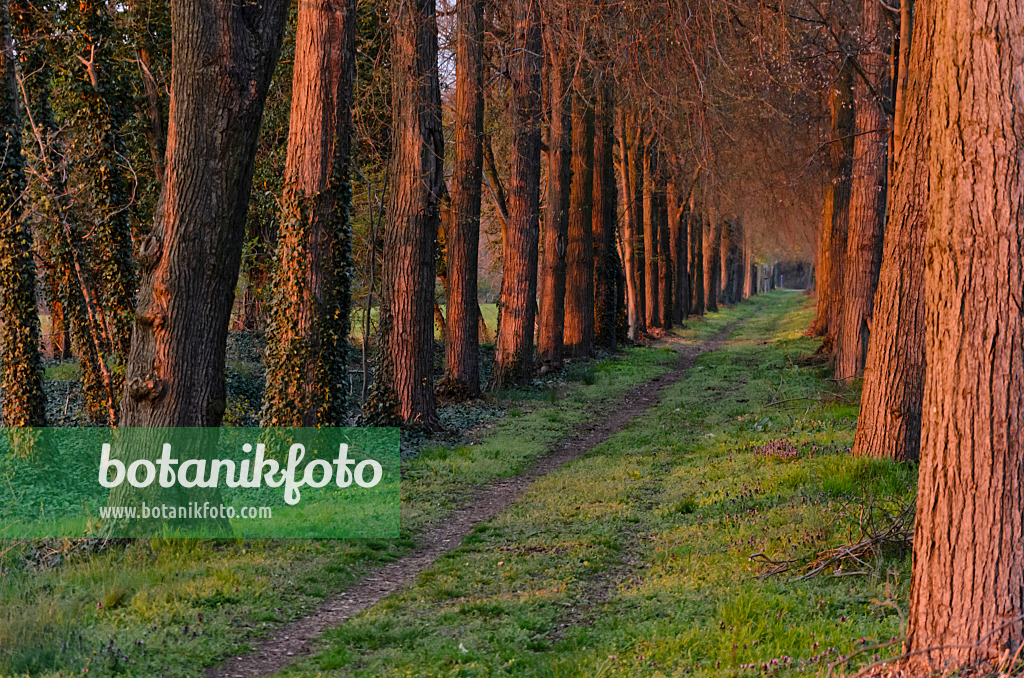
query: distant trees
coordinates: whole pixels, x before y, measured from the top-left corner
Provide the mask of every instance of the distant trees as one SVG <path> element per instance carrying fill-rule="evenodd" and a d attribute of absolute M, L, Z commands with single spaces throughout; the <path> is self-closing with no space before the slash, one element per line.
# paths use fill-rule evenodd
<path fill-rule="evenodd" d="M 566 260 L 565 343 L 567 354 L 575 358 L 590 357 L 594 349 L 594 277 L 595 267 L 593 235 L 594 147 L 594 110 L 590 102 L 593 94 L 589 77 L 577 72 L 573 85 L 572 110 L 572 179 Z"/>

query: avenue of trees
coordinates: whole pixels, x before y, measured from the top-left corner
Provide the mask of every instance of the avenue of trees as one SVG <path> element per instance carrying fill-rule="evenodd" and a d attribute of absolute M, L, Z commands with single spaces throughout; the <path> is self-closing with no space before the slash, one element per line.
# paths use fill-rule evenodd
<path fill-rule="evenodd" d="M 811 261 L 818 309 L 812 328 L 841 383 L 864 382 L 854 454 L 921 464 L 906 661 L 915 670 L 955 668 L 1018 651 L 1024 641 L 1024 234 L 1019 97 L 1024 88 L 1024 0 L 831 0 L 695 2 L 672 0 L 326 0 L 231 3 L 208 1 L 0 0 L 0 380 L 3 426 L 46 426 L 43 358 L 78 361 L 87 417 L 104 426 L 219 427 L 226 411 L 226 347 L 231 331 L 254 330 L 266 341 L 261 420 L 267 426 L 407 425 L 439 429 L 438 402 L 527 384 L 538 374 L 653 336 L 778 284 L 777 263 Z M 496 327 L 484 319 L 484 298 L 498 304 Z"/>

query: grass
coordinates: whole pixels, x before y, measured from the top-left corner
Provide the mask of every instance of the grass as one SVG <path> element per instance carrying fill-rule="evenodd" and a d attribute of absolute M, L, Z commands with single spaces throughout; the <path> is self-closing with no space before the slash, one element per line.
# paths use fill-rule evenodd
<path fill-rule="evenodd" d="M 712 316 L 680 334 L 694 338 L 709 336 L 743 318 L 722 350 L 704 355 L 685 379 L 672 387 L 655 409 L 578 461 L 538 481 L 524 500 L 471 534 L 459 549 L 442 558 L 409 589 L 389 598 L 324 636 L 319 653 L 284 672 L 289 676 L 349 675 L 354 676 L 733 676 L 822 674 L 839 656 L 900 635 L 909 573 L 908 553 L 883 553 L 867 564 L 866 574 L 846 576 L 831 571 L 809 580 L 763 579 L 751 555 L 762 552 L 776 558 L 805 558 L 857 536 L 855 514 L 872 496 L 906 500 L 913 495 L 914 473 L 908 466 L 850 457 L 845 448 L 852 442 L 857 394 L 833 392 L 825 367 L 805 364 L 817 343 L 801 336 L 813 315 L 806 296 L 780 291 Z M 836 452 L 786 457 L 768 453 L 779 438 Z M 893 647 L 856 658 L 853 664 L 898 651 Z"/>
<path fill-rule="evenodd" d="M 481 311 L 490 336 L 493 337 L 497 327 L 497 304 L 480 304 Z M 352 313 L 352 318 L 351 335 L 354 339 L 358 340 L 362 338 L 365 314 L 362 308 L 355 308 Z M 376 326 L 379 310 L 376 306 L 370 310 L 371 316 L 371 322 Z M 439 340 L 442 339 L 440 329 L 435 322 L 435 338 Z M 445 305 L 441 303 L 440 307 L 443 313 L 447 318 L 447 310 Z"/>
<path fill-rule="evenodd" d="M 403 463 L 402 539 L 393 540 L 310 541 L 306 540 L 139 540 L 125 544 L 0 541 L 0 675 L 56 676 L 88 670 L 90 675 L 189 676 L 264 635 L 275 626 L 305 614 L 328 594 L 343 590 L 375 564 L 392 560 L 407 552 L 418 527 L 456 507 L 475 485 L 518 473 L 600 407 L 610 407 L 631 388 L 667 371 L 672 354 L 667 350 L 630 349 L 616 359 L 593 364 L 551 387 L 558 395 L 552 400 L 536 389 L 499 394 L 499 400 L 513 407 L 505 420 L 488 423 L 472 437 L 474 443 L 456 446 L 429 445 L 416 457 Z"/>

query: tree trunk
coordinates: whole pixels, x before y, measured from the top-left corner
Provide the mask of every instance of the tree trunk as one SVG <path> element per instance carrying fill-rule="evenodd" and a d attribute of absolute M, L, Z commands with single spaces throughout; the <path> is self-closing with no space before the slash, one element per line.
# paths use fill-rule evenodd
<path fill-rule="evenodd" d="M 586 357 L 594 353 L 594 252 L 592 228 L 594 169 L 594 110 L 587 99 L 592 93 L 583 76 L 578 73 L 574 81 L 572 151 L 572 175 L 571 204 L 568 235 L 565 321 L 565 341 L 567 353 L 573 358 Z"/>
<path fill-rule="evenodd" d="M 898 92 L 893 149 L 894 160 L 891 195 L 878 288 L 875 299 L 875 318 L 869 343 L 861 406 L 853 452 L 857 456 L 885 457 L 900 460 L 917 460 L 920 447 L 921 403 L 924 381 L 925 316 L 924 281 L 925 243 L 929 198 L 928 161 L 929 137 L 929 97 L 932 63 L 931 33 L 921 34 L 922 45 L 913 45 L 907 32 L 901 42 L 901 80 Z M 907 12 L 903 21 L 912 22 L 911 15 Z"/>
<path fill-rule="evenodd" d="M 667 177 L 663 161 L 662 166 L 657 178 L 658 193 L 657 212 L 659 229 L 658 240 L 658 293 L 660 304 L 659 315 L 662 328 L 666 330 L 671 329 L 672 325 L 673 305 L 673 255 L 669 219 L 670 213 L 674 213 L 674 207 L 669 205 L 667 191 Z"/>
<path fill-rule="evenodd" d="M 342 426 L 347 413 L 348 383 L 347 351 L 350 320 L 352 263 L 349 206 L 351 191 L 349 182 L 352 93 L 354 84 L 356 1 L 308 0 L 299 5 L 294 65 L 288 149 L 285 171 L 282 213 L 266 359 L 267 377 L 262 421 L 268 426 Z"/>
<path fill-rule="evenodd" d="M 594 278 L 595 330 L 595 342 L 597 349 L 614 350 L 616 346 L 618 301 L 616 290 L 616 282 L 618 267 L 615 248 L 617 208 L 614 160 L 614 115 L 613 82 L 609 74 L 605 73 L 596 89 L 597 99 L 595 118 L 593 216 L 593 237 L 595 272 Z"/>
<path fill-rule="evenodd" d="M 673 275 L 672 284 L 673 291 L 671 317 L 674 322 L 681 324 L 686 321 L 690 305 L 690 295 L 688 273 L 689 244 L 688 239 L 690 215 L 685 197 L 680 195 L 678 184 L 671 180 L 666 188 L 670 249 Z"/>
<path fill-rule="evenodd" d="M 448 275 L 446 356 L 445 369 L 446 391 L 470 397 L 476 396 L 480 389 L 479 366 L 479 326 L 483 324 L 478 301 L 478 279 L 482 173 L 482 142 L 484 109 L 483 88 L 484 57 L 483 50 L 483 0 L 461 0 L 456 5 L 457 19 L 455 129 L 455 163 L 452 176 L 451 207 L 452 215 L 450 231 L 447 235 L 446 256 Z"/>
<path fill-rule="evenodd" d="M 383 253 L 381 328 L 371 409 L 392 404 L 394 413 L 401 422 L 420 424 L 428 429 L 438 428 L 433 385 L 434 324 L 432 314 L 436 273 L 436 243 L 440 221 L 440 202 L 444 184 L 443 172 L 444 142 L 441 123 L 441 106 L 437 62 L 438 49 L 435 4 L 429 0 L 391 0 L 389 16 L 392 46 L 392 154 L 389 171 L 390 198 L 384 234 Z"/>
<path fill-rule="evenodd" d="M 23 216 L 23 205 L 26 180 L 21 143 L 22 135 L 17 76 L 17 59 L 12 33 L 10 0 L 0 0 L 0 265 L 4 269 L 0 281 L 0 389 L 3 393 L 2 425 L 6 427 L 46 426 L 45 398 L 42 383 L 43 371 L 40 350 L 40 326 L 35 297 L 36 288 L 35 267 L 32 254 L 32 234 Z"/>
<path fill-rule="evenodd" d="M 562 367 L 565 344 L 566 302 L 566 261 L 570 213 L 569 204 L 572 179 L 573 143 L 575 132 L 573 114 L 573 97 L 565 64 L 565 58 L 558 46 L 557 28 L 552 27 L 548 29 L 549 84 L 548 91 L 550 115 L 548 162 L 547 203 L 544 224 L 544 240 L 542 264 L 540 275 L 540 312 L 538 346 L 538 359 L 544 372 Z"/>
<path fill-rule="evenodd" d="M 693 211 L 691 201 L 690 236 L 690 243 L 691 249 L 690 258 L 691 264 L 690 268 L 691 304 L 691 313 L 695 315 L 703 315 L 705 311 L 705 303 L 704 260 L 703 245 L 706 234 L 705 218 L 703 214 Z"/>
<path fill-rule="evenodd" d="M 660 235 L 659 210 L 658 176 L 660 175 L 660 164 L 656 142 L 650 138 L 643 146 L 643 238 L 645 297 L 645 321 L 648 329 L 661 326 L 661 306 L 659 298 L 659 245 L 658 240 Z"/>
<path fill-rule="evenodd" d="M 830 104 L 832 139 L 830 144 L 829 163 L 832 184 L 826 194 L 824 227 L 829 228 L 829 278 L 826 289 L 819 290 L 819 305 L 823 294 L 828 298 L 824 301 L 828 308 L 828 325 L 825 341 L 826 349 L 831 350 L 835 346 L 840 327 L 840 320 L 845 292 L 845 278 L 855 130 L 854 125 L 853 68 L 848 59 L 830 89 Z M 776 282 L 774 265 L 770 279 L 770 288 L 775 290 Z"/>
<path fill-rule="evenodd" d="M 256 147 L 267 90 L 278 57 L 288 5 L 284 0 L 267 0 L 257 7 L 199 0 L 181 0 L 171 6 L 174 55 L 166 175 L 161 203 L 152 234 L 143 240 L 138 254 L 143 273 L 135 317 L 120 424 L 126 427 L 214 427 L 219 425 L 226 405 L 224 371 L 227 332 L 240 263 Z"/>
<path fill-rule="evenodd" d="M 636 199 L 636 138 L 631 130 L 625 109 L 619 108 L 619 142 L 620 156 L 619 169 L 621 190 L 624 206 L 624 213 L 622 237 L 622 264 L 626 290 L 625 304 L 628 318 L 628 340 L 637 341 L 641 333 L 645 329 L 641 299 L 643 293 L 641 268 L 636 249 L 640 216 L 640 207 Z"/>
<path fill-rule="evenodd" d="M 917 653 L 907 661 L 914 676 L 937 670 L 948 672 L 976 661 L 1015 656 L 1024 641 L 1024 521 L 1024 353 L 1020 350 L 1024 340 L 1024 221 L 1020 209 L 1023 186 L 1020 163 L 1024 150 L 1017 114 L 1022 81 L 1019 56 L 1024 52 L 1024 34 L 1021 30 L 1022 0 L 946 0 L 919 4 L 914 28 L 912 65 L 928 58 L 934 70 L 923 86 L 929 98 L 929 202 L 925 273 L 926 375 L 922 410 L 921 457 L 906 649 Z M 915 86 L 906 103 L 919 100 Z"/>
<path fill-rule="evenodd" d="M 889 106 L 889 60 L 885 52 L 891 44 L 887 22 L 882 15 L 883 9 L 877 0 L 863 0 L 862 21 L 863 31 L 870 41 L 860 59 L 867 81 L 863 75 L 857 79 L 853 176 L 851 191 L 846 261 L 843 285 L 843 301 L 836 347 L 836 378 L 843 379 L 855 378 L 864 368 L 882 253 L 886 206 L 887 174 L 886 148 L 888 137 L 888 124 L 884 110 Z"/>
<path fill-rule="evenodd" d="M 542 81 L 542 41 L 539 9 L 535 0 L 513 0 L 512 7 L 516 52 L 513 62 L 513 91 L 510 109 L 513 130 L 508 225 L 504 251 L 501 314 L 494 378 L 495 389 L 526 383 L 533 372 L 533 342 L 536 308 L 539 222 L 541 85 Z"/>
<path fill-rule="evenodd" d="M 704 307 L 707 312 L 716 312 L 718 308 L 718 296 L 720 285 L 721 264 L 720 264 L 722 233 L 722 221 L 713 213 L 705 226 L 703 250 L 704 298 Z"/>

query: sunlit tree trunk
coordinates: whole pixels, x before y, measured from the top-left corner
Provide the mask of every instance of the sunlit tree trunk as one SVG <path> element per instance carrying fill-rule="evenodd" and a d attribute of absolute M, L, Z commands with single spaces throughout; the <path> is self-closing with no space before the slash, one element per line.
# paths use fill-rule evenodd
<path fill-rule="evenodd" d="M 267 375 L 263 414 L 265 426 L 339 426 L 345 423 L 348 394 L 347 352 L 350 320 L 352 264 L 349 207 L 351 192 L 349 183 L 351 114 L 355 69 L 356 1 L 306 0 L 299 6 L 285 180 L 266 358 Z"/>
<path fill-rule="evenodd" d="M 707 312 L 716 312 L 718 308 L 718 299 L 720 286 L 721 264 L 721 247 L 723 222 L 713 211 L 705 225 L 703 244 L 704 307 Z"/>
<path fill-rule="evenodd" d="M 645 329 L 642 300 L 644 292 L 642 282 L 642 266 L 636 247 L 640 225 L 642 206 L 636 198 L 638 192 L 636 184 L 638 173 L 636 169 L 637 143 L 636 132 L 630 125 L 629 117 L 624 108 L 620 108 L 618 125 L 620 193 L 624 207 L 624 217 L 622 225 L 622 263 L 626 292 L 626 307 L 628 322 L 628 339 L 635 342 Z"/>
<path fill-rule="evenodd" d="M 438 50 L 435 3 L 429 0 L 392 0 L 390 8 L 392 63 L 392 154 L 389 171 L 390 198 L 384 232 L 381 324 L 372 408 L 386 406 L 391 397 L 398 420 L 418 424 L 430 429 L 439 427 L 436 413 L 433 380 L 435 250 L 440 220 L 439 208 L 443 184 L 444 145 L 437 61 Z"/>
<path fill-rule="evenodd" d="M 688 239 L 689 229 L 688 224 L 690 217 L 688 206 L 679 192 L 679 185 L 673 180 L 668 183 L 666 195 L 671 261 L 672 259 L 672 286 L 673 290 L 671 316 L 672 320 L 677 323 L 684 323 L 689 312 L 690 302 L 690 295 L 688 275 L 689 244 Z"/>
<path fill-rule="evenodd" d="M 864 72 L 856 80 L 855 138 L 846 258 L 843 283 L 843 298 L 839 331 L 836 338 L 835 373 L 837 378 L 848 379 L 857 376 L 864 368 L 882 253 L 886 206 L 888 123 L 885 110 L 889 107 L 890 65 L 886 50 L 892 45 L 888 25 L 883 15 L 884 8 L 875 0 L 862 0 L 862 29 L 869 41 L 859 59 Z"/>
<path fill-rule="evenodd" d="M 542 39 L 539 9 L 535 0 L 514 0 L 511 9 L 514 20 L 514 43 L 516 50 L 512 65 L 513 87 L 511 106 L 512 135 L 509 219 L 504 249 L 500 324 L 494 378 L 494 387 L 501 388 L 526 382 L 533 372 L 533 340 L 536 310 L 539 225 L 541 83 L 542 77 Z"/>
<path fill-rule="evenodd" d="M 695 315 L 704 315 L 706 302 L 704 295 L 705 290 L 704 271 L 704 260 L 703 245 L 706 235 L 706 220 L 703 213 L 695 211 L 691 207 L 690 230 L 690 250 L 691 272 L 690 278 L 691 294 L 691 313 Z"/>
<path fill-rule="evenodd" d="M 860 412 L 853 451 L 856 455 L 911 460 L 919 458 L 921 407 L 924 379 L 925 316 L 924 281 L 925 246 L 930 188 L 928 172 L 929 126 L 929 96 L 932 73 L 932 35 L 923 32 L 921 45 L 913 45 L 907 30 L 901 40 L 901 63 L 893 144 L 894 163 L 883 256 L 875 305 L 874 320 L 869 344 Z M 904 7 L 904 22 L 911 23 L 910 7 Z"/>
<path fill-rule="evenodd" d="M 646 140 L 643 149 L 643 193 L 642 197 L 643 213 L 643 240 L 645 295 L 645 318 L 647 328 L 661 327 L 661 305 L 659 297 L 659 238 L 661 230 L 659 220 L 660 211 L 659 206 L 660 199 L 659 188 L 660 163 L 656 141 L 652 138 Z"/>
<path fill-rule="evenodd" d="M 828 309 L 828 325 L 825 337 L 826 349 L 831 350 L 835 345 L 840 326 L 840 320 L 845 291 L 844 286 L 846 264 L 850 201 L 853 165 L 854 127 L 853 69 L 848 60 L 830 87 L 829 100 L 831 119 L 831 141 L 829 151 L 829 168 L 831 184 L 826 191 L 825 214 L 823 228 L 829 228 L 829 278 L 826 287 L 818 290 L 819 304 L 824 303 Z M 770 277 L 771 289 L 775 289 L 776 281 L 774 267 Z"/>
<path fill-rule="evenodd" d="M 924 675 L 939 669 L 947 675 L 966 664 L 1016 657 L 1024 640 L 1024 482 L 1024 249 L 1024 216 L 1022 212 L 1024 142 L 1017 113 L 1024 77 L 1019 68 L 1024 49 L 1023 0 L 943 0 L 933 3 L 917 3 L 910 68 L 927 58 L 932 66 L 930 84 L 912 79 L 906 102 L 919 101 L 918 85 L 929 98 L 928 141 L 929 203 L 925 269 L 925 376 L 918 495 L 907 638 L 909 675 Z"/>
<path fill-rule="evenodd" d="M 616 252 L 616 233 L 617 203 L 614 161 L 614 114 L 613 83 L 608 74 L 604 74 L 596 88 L 597 98 L 595 121 L 593 196 L 593 230 L 594 264 L 595 344 L 598 349 L 612 350 L 616 347 L 618 301 L 616 286 L 618 267 Z"/>
<path fill-rule="evenodd" d="M 455 120 L 455 163 L 452 174 L 451 205 L 452 217 L 446 245 L 446 260 L 448 276 L 445 382 L 447 393 L 473 397 L 480 391 L 479 363 L 479 326 L 482 322 L 478 299 L 478 269 L 480 230 L 482 162 L 482 142 L 484 109 L 483 88 L 484 57 L 483 53 L 484 5 L 483 0 L 461 0 L 456 4 L 457 18 Z"/>
<path fill-rule="evenodd" d="M 662 166 L 657 178 L 658 183 L 657 220 L 659 230 L 658 239 L 658 294 L 660 305 L 659 313 L 660 325 L 665 330 L 672 328 L 673 298 L 673 265 L 672 240 L 670 231 L 669 216 L 671 209 L 668 204 L 667 185 L 667 177 L 664 165 L 664 158 L 662 158 Z"/>
<path fill-rule="evenodd" d="M 574 127 L 575 121 L 572 114 L 573 97 L 565 62 L 565 57 L 559 45 L 559 29 L 550 26 L 547 32 L 548 60 L 548 93 L 550 116 L 548 154 L 547 202 L 544 223 L 544 240 L 540 276 L 540 311 L 538 345 L 538 359 L 544 371 L 561 368 L 565 349 L 566 295 L 566 263 L 570 210 L 569 206 L 572 172 Z"/>
<path fill-rule="evenodd" d="M 45 398 L 42 387 L 43 370 L 40 352 L 40 326 L 35 297 L 36 288 L 35 267 L 32 255 L 32 234 L 22 215 L 26 177 L 21 144 L 22 132 L 17 76 L 17 60 L 12 33 L 10 0 L 0 0 L 0 266 L 3 270 L 0 280 L 0 388 L 3 392 L 2 425 L 6 427 L 46 426 Z"/>
<path fill-rule="evenodd" d="M 593 94 L 584 77 L 578 73 L 574 81 L 572 151 L 572 182 L 568 237 L 565 312 L 565 341 L 567 353 L 573 357 L 586 357 L 594 352 L 594 273 L 595 266 L 592 228 L 594 169 L 594 110 L 587 99 Z"/>
<path fill-rule="evenodd" d="M 288 5 L 284 0 L 266 0 L 257 7 L 197 0 L 180 0 L 172 5 L 173 63 L 166 177 L 163 196 L 152 234 L 141 243 L 139 255 L 142 272 L 120 421 L 123 427 L 219 426 L 225 407 L 225 359 L 227 332 L 240 263 L 256 147 L 267 90 L 278 57 Z"/>

